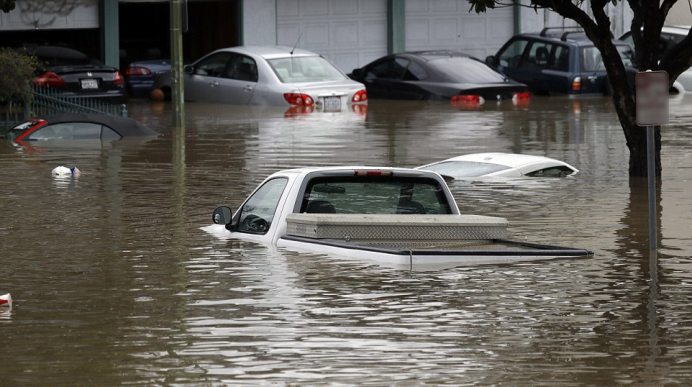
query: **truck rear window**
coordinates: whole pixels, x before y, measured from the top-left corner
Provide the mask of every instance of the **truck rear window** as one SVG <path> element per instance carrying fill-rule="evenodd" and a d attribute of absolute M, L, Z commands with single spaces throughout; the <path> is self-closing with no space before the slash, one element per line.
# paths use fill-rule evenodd
<path fill-rule="evenodd" d="M 452 214 L 451 209 L 442 187 L 437 180 L 425 178 L 397 177 L 345 176 L 338 177 L 319 177 L 311 179 L 307 184 L 300 210 L 301 213 L 332 213 L 355 214 Z"/>

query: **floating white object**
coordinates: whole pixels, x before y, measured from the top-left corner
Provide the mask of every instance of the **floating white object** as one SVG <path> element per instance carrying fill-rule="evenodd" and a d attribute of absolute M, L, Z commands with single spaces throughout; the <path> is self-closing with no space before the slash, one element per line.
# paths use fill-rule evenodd
<path fill-rule="evenodd" d="M 8 292 L 7 294 L 1 295 L 0 296 L 0 307 L 7 307 L 11 308 L 12 306 L 12 299 L 10 294 Z"/>
<path fill-rule="evenodd" d="M 72 177 L 76 178 L 80 176 L 81 175 L 81 171 L 76 167 L 68 168 L 64 166 L 59 166 L 52 170 L 52 174 L 54 177 L 61 178 L 67 178 Z"/>

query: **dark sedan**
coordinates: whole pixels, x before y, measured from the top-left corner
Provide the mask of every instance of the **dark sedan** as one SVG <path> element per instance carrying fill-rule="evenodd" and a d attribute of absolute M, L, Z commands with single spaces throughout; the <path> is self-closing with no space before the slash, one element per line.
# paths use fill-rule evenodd
<path fill-rule="evenodd" d="M 0 138 L 13 140 L 21 145 L 26 145 L 34 141 L 53 140 L 99 140 L 104 141 L 117 140 L 124 137 L 136 137 L 155 136 L 159 134 L 133 119 L 128 118 L 105 115 L 74 113 L 51 115 L 28 119 L 0 134 Z"/>
<path fill-rule="evenodd" d="M 353 79 L 365 84 L 369 98 L 428 100 L 440 100 L 449 101 L 455 106 L 477 106 L 490 101 L 512 101 L 516 104 L 525 104 L 531 99 L 527 86 L 509 79 L 477 59 L 463 53 L 451 51 L 429 51 L 427 52 L 407 52 L 385 56 L 359 69 L 355 69 L 349 76 Z"/>
<path fill-rule="evenodd" d="M 105 65 L 98 60 L 72 48 L 54 45 L 28 45 L 20 49 L 36 56 L 43 66 L 40 72 L 33 80 L 34 85 L 51 87 L 59 90 L 68 96 L 97 98 L 112 103 L 124 103 L 128 96 L 125 87 L 125 79 L 116 68 Z"/>

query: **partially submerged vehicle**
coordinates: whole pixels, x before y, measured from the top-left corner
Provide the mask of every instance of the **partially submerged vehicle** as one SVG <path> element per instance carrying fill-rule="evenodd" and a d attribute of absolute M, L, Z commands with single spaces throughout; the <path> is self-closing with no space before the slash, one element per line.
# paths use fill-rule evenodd
<path fill-rule="evenodd" d="M 496 217 L 461 214 L 449 189 L 442 177 L 435 172 L 400 168 L 346 167 L 292 169 L 278 172 L 268 177 L 246 200 L 234 215 L 228 206 L 216 207 L 212 217 L 215 224 L 204 229 L 209 232 L 274 245 L 292 250 L 332 254 L 338 256 L 370 260 L 386 264 L 411 267 L 420 265 L 494 263 L 570 257 L 582 257 L 592 255 L 590 250 L 507 240 L 507 219 Z"/>
<path fill-rule="evenodd" d="M 415 169 L 434 171 L 446 178 L 459 179 L 482 177 L 562 177 L 571 176 L 578 173 L 578 169 L 562 161 L 542 156 L 504 153 L 480 153 L 463 155 L 418 167 Z"/>

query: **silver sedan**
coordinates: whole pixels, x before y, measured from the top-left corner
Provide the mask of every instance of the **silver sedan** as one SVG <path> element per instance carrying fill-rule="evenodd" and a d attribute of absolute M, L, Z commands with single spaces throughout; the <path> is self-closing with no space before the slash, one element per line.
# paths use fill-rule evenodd
<path fill-rule="evenodd" d="M 329 61 L 315 53 L 305 50 L 288 47 L 242 46 L 217 50 L 203 57 L 192 64 L 184 67 L 184 95 L 186 100 L 204 102 L 259 105 L 302 106 L 324 111 L 344 111 L 348 105 L 366 103 L 367 95 L 364 85 L 350 79 L 339 69 Z M 161 76 L 157 81 L 156 86 L 166 92 L 170 91 L 170 77 Z"/>

